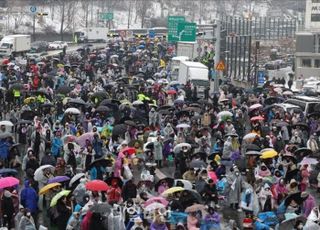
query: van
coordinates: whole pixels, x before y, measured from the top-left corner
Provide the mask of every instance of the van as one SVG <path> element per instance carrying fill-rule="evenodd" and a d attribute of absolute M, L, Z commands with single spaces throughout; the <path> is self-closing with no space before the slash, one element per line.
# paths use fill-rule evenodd
<path fill-rule="evenodd" d="M 300 107 L 301 108 L 305 115 L 316 112 L 315 110 L 315 106 L 319 104 L 320 104 L 320 99 L 316 97 L 302 96 L 295 96 L 285 101 L 285 103 L 292 104 Z"/>

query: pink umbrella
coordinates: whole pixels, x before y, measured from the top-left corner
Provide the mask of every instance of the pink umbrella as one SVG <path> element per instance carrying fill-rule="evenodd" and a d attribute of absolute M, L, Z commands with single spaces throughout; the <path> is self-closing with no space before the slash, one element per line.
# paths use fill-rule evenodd
<path fill-rule="evenodd" d="M 214 183 L 216 184 L 218 180 L 218 179 L 214 171 L 209 171 L 208 173 L 208 177 L 213 180 Z"/>
<path fill-rule="evenodd" d="M 89 140 L 91 143 L 93 140 L 94 133 L 92 132 L 87 132 L 89 133 L 85 133 L 79 137 L 76 138 L 76 142 L 82 147 L 86 146 L 86 140 Z"/>
<path fill-rule="evenodd" d="M 300 165 L 314 165 L 318 164 L 318 160 L 314 158 L 304 157 L 302 161 L 301 160 Z"/>
<path fill-rule="evenodd" d="M 5 178 L 0 178 L 0 187 L 1 189 L 15 186 L 19 184 L 19 180 L 17 178 L 13 177 L 3 177 Z"/>
<path fill-rule="evenodd" d="M 165 206 L 167 206 L 169 203 L 165 198 L 161 197 L 152 197 L 150 198 L 146 201 L 144 203 L 144 207 L 146 207 L 152 204 L 153 203 L 160 203 L 164 205 Z"/>

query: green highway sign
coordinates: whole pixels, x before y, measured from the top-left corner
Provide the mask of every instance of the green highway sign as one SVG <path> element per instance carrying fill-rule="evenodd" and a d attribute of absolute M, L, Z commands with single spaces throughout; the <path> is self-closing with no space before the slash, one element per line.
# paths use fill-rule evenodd
<path fill-rule="evenodd" d="M 178 24 L 178 33 L 179 41 L 189 42 L 193 42 L 196 41 L 196 35 L 197 27 L 196 23 L 182 22 Z"/>
<path fill-rule="evenodd" d="M 107 12 L 109 13 L 100 13 L 100 20 L 105 20 L 109 21 L 113 20 L 113 13 L 111 12 Z"/>
<path fill-rule="evenodd" d="M 170 42 L 174 42 L 179 41 L 178 28 L 179 23 L 185 22 L 185 17 L 183 16 L 168 16 L 167 29 L 168 27 L 168 41 Z"/>

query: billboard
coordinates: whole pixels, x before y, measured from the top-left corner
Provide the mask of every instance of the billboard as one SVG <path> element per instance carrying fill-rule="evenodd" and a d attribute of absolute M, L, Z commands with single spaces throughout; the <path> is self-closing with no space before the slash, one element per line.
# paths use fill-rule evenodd
<path fill-rule="evenodd" d="M 311 0 L 311 22 L 320 22 L 320 0 Z"/>

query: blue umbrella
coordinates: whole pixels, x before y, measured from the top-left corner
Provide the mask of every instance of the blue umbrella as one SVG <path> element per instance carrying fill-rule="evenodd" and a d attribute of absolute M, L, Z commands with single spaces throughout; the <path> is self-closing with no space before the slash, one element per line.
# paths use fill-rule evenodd
<path fill-rule="evenodd" d="M 0 175 L 3 175 L 1 176 L 6 175 L 16 175 L 17 174 L 17 170 L 9 168 L 2 168 L 4 169 L 0 169 Z"/>

